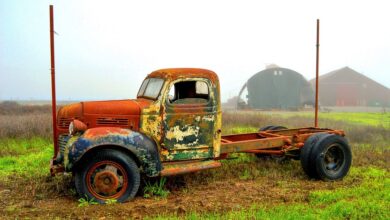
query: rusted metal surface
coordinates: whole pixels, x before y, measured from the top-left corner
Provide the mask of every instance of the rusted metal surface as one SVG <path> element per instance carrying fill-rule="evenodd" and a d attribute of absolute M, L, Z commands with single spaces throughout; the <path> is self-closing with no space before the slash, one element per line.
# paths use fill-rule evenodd
<path fill-rule="evenodd" d="M 268 149 L 282 146 L 285 144 L 284 139 L 283 137 L 274 137 L 276 138 L 271 138 L 255 139 L 247 140 L 233 141 L 230 143 L 222 143 L 221 149 L 221 153 L 225 153 L 244 152 L 249 150 L 262 149 Z M 224 138 L 226 137 L 221 137 Z"/>
<path fill-rule="evenodd" d="M 50 162 L 50 172 L 51 176 L 55 176 L 56 173 L 61 173 L 65 171 L 65 169 L 63 165 L 61 164 L 54 164 L 55 160 L 53 159 L 51 159 Z"/>
<path fill-rule="evenodd" d="M 59 111 L 57 127 L 61 135 L 68 133 L 68 126 L 73 120 L 78 120 L 87 125 L 88 129 L 83 135 L 77 138 L 88 138 L 92 131 L 97 132 L 94 128 L 109 127 L 114 133 L 114 127 L 125 128 L 134 131 L 139 131 L 146 136 L 154 141 L 162 161 L 202 159 L 218 157 L 220 153 L 221 121 L 221 115 L 218 77 L 214 72 L 202 69 L 192 69 L 184 68 L 182 69 L 166 69 L 150 73 L 147 78 L 154 77 L 160 77 L 164 78 L 165 82 L 157 99 L 153 100 L 142 98 L 131 100 L 88 102 L 77 103 L 63 107 Z M 171 104 L 167 98 L 169 89 L 176 83 L 184 82 L 185 81 L 201 81 L 207 84 L 209 88 L 209 96 L 207 101 L 199 102 L 177 103 Z M 66 168 L 68 169 L 73 164 L 68 162 Z M 108 142 L 104 144 L 115 144 L 115 142 Z M 61 162 L 61 155 L 56 158 Z M 98 129 L 99 132 L 104 132 L 104 129 Z M 84 148 L 90 147 L 84 143 Z"/>
<path fill-rule="evenodd" d="M 150 136 L 159 144 L 161 160 L 164 161 L 199 159 L 211 158 L 219 156 L 220 142 L 221 116 L 219 89 L 220 89 L 217 75 L 213 72 L 208 70 L 200 69 L 178 68 L 180 69 L 165 69 L 156 71 L 148 75 L 147 78 L 164 78 L 165 82 L 158 99 L 148 107 L 142 110 L 141 119 L 141 131 Z M 172 103 L 168 100 L 169 92 L 175 85 L 190 82 L 203 82 L 208 88 L 208 99 L 182 99 Z"/>
<path fill-rule="evenodd" d="M 279 155 L 288 151 L 295 150 L 302 148 L 304 143 L 306 139 L 315 133 L 323 133 L 336 134 L 344 137 L 344 132 L 340 130 L 336 130 L 313 128 L 303 128 L 301 129 L 288 129 L 272 131 L 265 131 L 254 133 L 242 134 L 230 135 L 222 136 L 222 140 L 221 153 L 245 152 L 248 153 L 263 153 Z"/>
<path fill-rule="evenodd" d="M 52 105 L 52 119 L 53 137 L 54 153 L 53 160 L 57 155 L 59 150 L 58 143 L 58 133 L 56 123 L 57 116 L 56 115 L 56 95 L 55 74 L 55 63 L 54 32 L 54 18 L 53 5 L 49 5 L 50 23 L 50 47 L 51 57 L 50 55 L 51 61 L 51 85 Z"/>
<path fill-rule="evenodd" d="M 88 129 L 87 125 L 79 120 L 76 119 L 71 122 L 72 124 L 72 128 L 70 128 L 72 131 L 72 136 L 75 133 L 79 132 L 83 132 Z"/>
<path fill-rule="evenodd" d="M 116 127 L 98 127 L 89 129 L 80 135 L 74 135 L 69 139 L 64 151 L 64 161 L 63 163 L 66 171 L 70 171 L 79 164 L 82 160 L 83 156 L 97 149 L 109 148 L 114 150 L 118 150 L 126 152 L 136 158 L 144 173 L 149 176 L 157 176 L 162 169 L 157 147 L 153 140 L 152 140 L 145 135 L 138 132 Z"/>
<path fill-rule="evenodd" d="M 182 103 L 171 103 L 164 101 L 165 110 L 163 114 L 163 127 L 164 135 L 161 142 L 163 147 L 168 150 L 168 154 L 164 155 L 163 160 L 185 160 L 192 159 L 213 158 L 213 142 L 214 136 L 213 132 L 215 129 L 218 111 L 215 107 L 218 103 L 215 96 L 215 86 L 209 80 L 201 78 L 191 78 L 191 80 L 205 81 L 210 88 L 209 100 L 205 103 L 192 102 L 192 104 Z M 173 83 L 181 82 L 181 80 L 175 80 Z"/>
<path fill-rule="evenodd" d="M 319 96 L 319 45 L 319 35 L 320 23 L 318 18 L 317 21 L 317 27 L 316 38 L 317 36 L 316 43 L 316 73 L 315 94 L 315 121 L 314 126 L 317 127 L 318 127 L 318 114 Z"/>
<path fill-rule="evenodd" d="M 221 162 L 212 160 L 208 160 L 206 161 L 200 161 L 190 162 L 186 161 L 184 162 L 168 163 L 164 163 L 164 168 L 161 173 L 160 175 L 163 176 L 169 176 L 181 174 L 194 172 L 206 169 L 216 168 L 221 166 Z"/>
<path fill-rule="evenodd" d="M 163 78 L 168 80 L 169 81 L 174 81 L 180 79 L 201 78 L 209 79 L 213 82 L 211 83 L 218 84 L 219 86 L 219 81 L 218 77 L 216 73 L 210 70 L 205 69 L 193 68 L 173 68 L 169 69 L 163 69 L 157 70 L 151 73 L 147 76 L 148 78 L 153 77 Z"/>
<path fill-rule="evenodd" d="M 122 196 L 126 192 L 129 179 L 127 173 L 123 167 L 117 163 L 112 161 L 101 161 L 101 162 L 94 164 L 88 171 L 86 175 L 86 184 L 90 193 L 96 198 L 104 200 L 111 199 L 116 199 Z"/>
<path fill-rule="evenodd" d="M 150 105 L 152 101 L 144 99 L 137 99 L 135 100 L 122 100 L 102 101 L 82 102 L 69 105 L 60 108 L 57 121 L 59 133 L 67 133 L 70 122 L 76 119 L 81 121 L 89 127 L 87 128 L 102 127 L 122 127 L 137 131 L 139 130 L 139 123 L 141 110 Z"/>
<path fill-rule="evenodd" d="M 257 154 L 259 153 L 264 154 L 279 155 L 283 155 L 286 153 L 282 150 L 247 150 L 249 151 L 245 151 L 245 153 L 253 153 Z"/>

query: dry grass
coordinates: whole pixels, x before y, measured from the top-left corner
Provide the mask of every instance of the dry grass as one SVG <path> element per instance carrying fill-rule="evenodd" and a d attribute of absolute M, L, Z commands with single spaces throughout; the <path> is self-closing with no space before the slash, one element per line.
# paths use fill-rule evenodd
<path fill-rule="evenodd" d="M 52 134 L 51 105 L 21 105 L 15 102 L 10 101 L 0 102 L 0 138 L 30 138 L 34 137 L 51 138 Z"/>
<path fill-rule="evenodd" d="M 21 105 L 16 102 L 12 101 L 4 101 L 0 103 L 0 115 L 22 115 L 27 114 L 46 113 L 50 114 L 51 112 L 51 105 Z"/>
<path fill-rule="evenodd" d="M 37 137 L 48 138 L 52 138 L 52 124 L 51 115 L 48 113 L 26 113 L 22 115 L 0 115 L 0 138 L 28 138 Z"/>

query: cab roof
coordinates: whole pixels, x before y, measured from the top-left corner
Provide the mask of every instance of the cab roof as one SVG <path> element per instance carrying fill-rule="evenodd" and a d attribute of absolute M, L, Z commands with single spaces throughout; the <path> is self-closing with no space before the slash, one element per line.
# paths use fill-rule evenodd
<path fill-rule="evenodd" d="M 206 78 L 211 80 L 213 84 L 218 84 L 219 80 L 217 74 L 214 72 L 210 70 L 198 68 L 166 68 L 168 69 L 163 69 L 157 70 L 151 73 L 147 76 L 147 78 L 156 77 L 163 78 L 167 78 L 171 80 L 190 78 Z"/>

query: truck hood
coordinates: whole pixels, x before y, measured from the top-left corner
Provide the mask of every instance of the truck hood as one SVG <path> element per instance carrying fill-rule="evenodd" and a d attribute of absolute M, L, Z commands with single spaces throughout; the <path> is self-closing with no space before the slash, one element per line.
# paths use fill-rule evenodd
<path fill-rule="evenodd" d="M 100 101 L 93 101 L 74 103 L 63 107 L 58 111 L 57 124 L 58 130 L 67 129 L 72 120 L 77 119 L 84 122 L 89 128 L 94 127 L 111 126 L 129 128 L 138 131 L 140 114 L 142 109 L 150 105 L 153 101 L 145 99 L 136 99 L 134 100 L 122 100 Z"/>

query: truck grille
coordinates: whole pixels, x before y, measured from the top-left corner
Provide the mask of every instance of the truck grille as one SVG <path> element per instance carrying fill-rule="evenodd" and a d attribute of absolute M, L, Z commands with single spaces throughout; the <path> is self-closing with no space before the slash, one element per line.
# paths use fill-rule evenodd
<path fill-rule="evenodd" d="M 65 129 L 66 129 L 70 126 L 69 125 L 73 119 L 74 118 L 60 118 L 58 124 L 59 127 Z"/>
<path fill-rule="evenodd" d="M 128 124 L 128 119 L 126 118 L 102 118 L 102 117 L 97 119 L 97 125 L 118 125 L 127 126 Z"/>
<path fill-rule="evenodd" d="M 58 144 L 61 155 L 63 155 L 65 150 L 65 147 L 70 137 L 67 135 L 62 134 L 64 135 L 59 135 L 58 140 Z"/>

